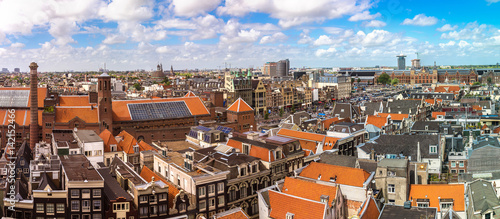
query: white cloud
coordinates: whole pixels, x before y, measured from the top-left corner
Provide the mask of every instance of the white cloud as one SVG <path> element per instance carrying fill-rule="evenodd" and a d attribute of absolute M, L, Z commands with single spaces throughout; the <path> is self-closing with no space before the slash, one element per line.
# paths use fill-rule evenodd
<path fill-rule="evenodd" d="M 158 53 L 165 53 L 170 52 L 170 48 L 167 46 L 162 46 L 155 49 L 157 50 L 154 50 Z"/>
<path fill-rule="evenodd" d="M 300 34 L 300 38 L 297 43 L 300 44 L 308 44 L 313 41 L 311 37 L 309 35 L 309 31 L 308 29 L 304 29 L 302 33 Z"/>
<path fill-rule="evenodd" d="M 386 26 L 386 23 L 382 21 L 376 20 L 370 20 L 372 21 L 367 21 L 363 22 L 363 26 L 368 27 L 374 27 L 378 28 Z"/>
<path fill-rule="evenodd" d="M 127 37 L 124 36 L 119 34 L 112 34 L 110 35 L 109 35 L 104 39 L 102 43 L 107 44 L 119 44 L 126 43 L 127 41 Z"/>
<path fill-rule="evenodd" d="M 369 11 L 363 11 L 362 13 L 358 13 L 352 16 L 347 20 L 355 22 L 357 21 L 368 20 L 372 20 L 376 18 L 381 16 L 380 12 L 372 15 Z"/>
<path fill-rule="evenodd" d="M 106 20 L 119 21 L 143 21 L 149 19 L 154 16 L 153 12 L 154 0 L 113 0 L 109 5 L 103 7 L 99 10 L 99 14 Z"/>
<path fill-rule="evenodd" d="M 412 19 L 410 19 L 408 18 L 403 21 L 402 25 L 406 25 L 425 26 L 430 26 L 435 25 L 438 21 L 438 19 L 434 17 L 430 16 L 426 16 L 425 14 L 418 14 Z"/>
<path fill-rule="evenodd" d="M 333 47 L 331 47 L 325 50 L 326 49 L 318 49 L 315 53 L 316 56 L 319 57 L 328 56 L 333 54 L 337 52 L 337 50 Z"/>
<path fill-rule="evenodd" d="M 173 0 L 171 5 L 170 7 L 172 8 L 176 15 L 180 16 L 191 17 L 202 14 L 206 14 L 206 13 L 215 9 L 221 2 L 221 0 L 202 0 L 204 1 L 196 0 Z"/>
<path fill-rule="evenodd" d="M 455 30 L 459 27 L 457 25 L 453 26 L 449 25 L 451 24 L 446 24 L 441 27 L 436 29 L 437 31 L 444 32 Z"/>
<path fill-rule="evenodd" d="M 57 46 L 58 45 L 65 45 L 69 43 L 76 43 L 76 41 L 71 37 L 75 31 L 76 32 L 79 29 L 75 21 L 73 21 L 65 19 L 54 19 L 51 23 L 51 24 L 50 28 L 48 32 L 53 36 L 55 37 Z"/>
<path fill-rule="evenodd" d="M 317 0 L 313 1 L 291 0 L 256 0 L 252 1 L 236 0 L 226 0 L 224 6 L 220 6 L 217 10 L 218 14 L 225 14 L 233 16 L 243 16 L 248 13 L 255 12 L 266 13 L 279 20 L 278 24 L 283 27 L 287 28 L 305 23 L 316 22 L 321 22 L 327 19 L 335 19 L 347 15 L 359 13 L 372 7 L 372 3 L 367 0 L 358 1 L 354 0 Z"/>
<path fill-rule="evenodd" d="M 484 24 L 480 25 L 476 23 L 478 22 L 474 22 L 468 24 L 462 29 L 458 31 L 452 31 L 447 33 L 443 33 L 441 36 L 442 39 L 453 39 L 457 40 L 464 39 L 472 39 L 476 40 L 485 39 L 486 37 L 486 31 L 488 30 L 488 26 Z"/>
<path fill-rule="evenodd" d="M 500 2 L 500 0 L 485 0 L 490 4 Z"/>
<path fill-rule="evenodd" d="M 450 41 L 447 43 L 441 43 L 438 45 L 442 48 L 453 46 L 457 45 L 456 44 L 456 42 L 454 41 Z"/>
<path fill-rule="evenodd" d="M 313 44 L 316 46 L 326 45 L 330 45 L 334 43 L 334 42 L 331 38 L 326 35 L 322 35 L 316 40 L 315 40 Z"/>
<path fill-rule="evenodd" d="M 461 40 L 458 45 L 459 45 L 460 48 L 464 48 L 470 46 L 470 44 L 468 42 Z"/>
<path fill-rule="evenodd" d="M 284 34 L 281 32 L 279 32 L 272 35 L 267 35 L 262 37 L 260 41 L 260 44 L 264 44 L 280 42 L 287 40 L 288 37 Z"/>
<path fill-rule="evenodd" d="M 351 45 L 355 45 L 358 43 L 364 46 L 365 47 L 372 47 L 383 46 L 387 47 L 392 46 L 402 41 L 401 37 L 397 34 L 396 34 L 383 30 L 376 29 L 371 32 L 367 34 L 362 31 L 358 31 L 354 37 L 350 40 Z"/>

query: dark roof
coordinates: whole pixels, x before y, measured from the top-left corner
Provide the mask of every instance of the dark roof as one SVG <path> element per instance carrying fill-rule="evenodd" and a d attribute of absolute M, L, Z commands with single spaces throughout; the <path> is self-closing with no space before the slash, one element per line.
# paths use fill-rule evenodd
<path fill-rule="evenodd" d="M 411 129 L 411 131 L 418 131 L 435 132 L 439 132 L 440 124 L 440 122 L 426 121 L 416 121 L 413 125 Z M 426 130 L 425 128 L 427 125 L 428 129 Z"/>
<path fill-rule="evenodd" d="M 246 138 L 237 137 L 233 137 L 230 139 L 244 143 L 245 143 L 257 146 L 271 150 L 274 150 L 278 148 L 279 147 L 273 144 L 265 143 L 258 141 L 251 140 Z"/>
<path fill-rule="evenodd" d="M 401 112 L 401 114 L 408 114 L 412 114 L 417 113 L 417 109 L 421 104 L 421 100 L 395 100 L 391 102 L 386 102 L 384 105 L 383 113 L 398 113 Z M 411 109 L 411 113 L 410 113 L 410 109 Z M 390 108 L 390 112 L 389 111 Z"/>
<path fill-rule="evenodd" d="M 41 180 L 39 185 L 38 190 L 44 190 L 47 185 L 52 189 L 50 190 L 55 190 L 59 189 L 53 182 L 50 178 L 46 172 L 42 172 L 41 175 Z"/>
<path fill-rule="evenodd" d="M 215 147 L 208 147 L 210 148 L 206 148 L 200 149 L 195 151 L 194 160 L 198 161 L 202 160 L 206 161 L 212 158 L 216 160 L 229 166 L 239 165 L 243 163 L 248 163 L 256 160 L 260 160 L 261 159 L 241 153 L 234 153 L 226 154 L 219 152 L 215 150 Z M 206 157 L 208 157 L 208 159 L 205 158 Z"/>
<path fill-rule="evenodd" d="M 358 147 L 365 152 L 369 154 L 373 148 L 376 154 L 395 154 L 397 155 L 402 154 L 406 157 L 411 156 L 412 160 L 416 160 L 417 150 L 417 145 L 420 145 L 421 156 L 424 158 L 438 158 L 440 153 L 433 154 L 429 154 L 429 145 L 434 145 L 438 146 L 437 151 L 440 151 L 439 147 L 439 143 L 440 139 L 438 135 L 382 135 L 372 141 L 362 144 Z"/>
<path fill-rule="evenodd" d="M 376 171 L 378 163 L 377 162 L 373 160 L 363 159 L 358 159 L 357 161 L 359 165 L 359 169 L 360 168 L 370 173 Z"/>
<path fill-rule="evenodd" d="M 63 167 L 65 173 L 69 181 L 98 181 L 103 180 L 101 176 L 98 173 L 93 167 L 88 159 L 82 154 L 75 155 L 63 155 L 61 158 L 61 163 Z"/>
<path fill-rule="evenodd" d="M 257 87 L 259 83 L 259 80 L 252 80 L 251 84 L 252 82 L 252 88 L 254 91 Z"/>
<path fill-rule="evenodd" d="M 331 152 L 325 152 L 320 154 L 320 158 L 319 163 L 323 163 L 340 166 L 355 168 L 356 164 L 356 157 L 352 156 L 339 155 L 335 153 Z"/>
<path fill-rule="evenodd" d="M 122 188 L 117 181 L 111 174 L 111 169 L 108 167 L 107 167 L 96 170 L 100 173 L 104 180 L 104 192 L 106 196 L 109 200 L 115 200 L 121 197 L 125 198 L 128 201 L 133 201 L 132 197 L 123 189 Z"/>
<path fill-rule="evenodd" d="M 368 103 L 364 103 L 365 109 L 364 115 L 374 115 L 375 112 L 380 112 L 380 108 L 381 102 L 366 102 Z"/>
<path fill-rule="evenodd" d="M 20 178 L 16 180 L 15 181 L 15 185 L 16 199 L 23 200 L 24 200 L 28 199 L 29 191 L 28 185 L 28 181 L 26 177 L 22 174 L 20 174 Z"/>
<path fill-rule="evenodd" d="M 341 118 L 353 118 L 351 117 L 357 114 L 359 115 L 359 114 L 358 110 L 349 103 L 336 103 L 332 112 L 332 113 L 334 116 L 338 114 Z"/>
<path fill-rule="evenodd" d="M 478 142 L 474 142 L 472 147 L 473 149 L 473 150 L 484 147 L 485 146 L 491 146 L 495 147 L 500 148 L 500 144 L 497 138 L 495 138 L 487 136 L 480 136 L 475 140 Z"/>
<path fill-rule="evenodd" d="M 333 124 L 332 130 L 337 132 L 348 133 L 353 133 L 358 131 L 364 129 L 364 124 L 350 123 L 345 122 L 341 122 L 334 125 Z"/>
<path fill-rule="evenodd" d="M 409 209 L 405 209 L 403 206 L 399 206 L 386 204 L 383 208 L 381 214 L 380 213 L 379 219 L 394 219 L 399 218 L 412 219 L 431 218 L 435 218 L 437 214 L 437 209 L 435 208 L 429 208 L 413 207 Z"/>

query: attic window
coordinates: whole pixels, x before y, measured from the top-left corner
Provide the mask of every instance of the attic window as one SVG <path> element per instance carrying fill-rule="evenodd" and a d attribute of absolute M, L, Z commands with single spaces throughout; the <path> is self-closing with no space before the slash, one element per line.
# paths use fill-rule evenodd
<path fill-rule="evenodd" d="M 321 195 L 320 199 L 322 203 L 328 203 L 329 201 L 329 196 L 327 195 Z"/>
<path fill-rule="evenodd" d="M 139 151 L 139 146 L 138 145 L 134 145 L 133 147 L 134 153 L 138 153 Z"/>
<path fill-rule="evenodd" d="M 425 130 L 428 130 L 428 125 L 426 125 L 425 128 Z"/>
<path fill-rule="evenodd" d="M 294 214 L 289 212 L 287 212 L 286 217 L 286 219 L 294 219 Z"/>
<path fill-rule="evenodd" d="M 341 109 L 341 112 L 344 112 L 344 109 Z"/>
<path fill-rule="evenodd" d="M 429 149 L 429 153 L 432 154 L 437 154 L 437 146 L 433 146 L 431 145 Z"/>
<path fill-rule="evenodd" d="M 417 206 L 420 207 L 429 207 L 429 199 L 417 199 Z"/>

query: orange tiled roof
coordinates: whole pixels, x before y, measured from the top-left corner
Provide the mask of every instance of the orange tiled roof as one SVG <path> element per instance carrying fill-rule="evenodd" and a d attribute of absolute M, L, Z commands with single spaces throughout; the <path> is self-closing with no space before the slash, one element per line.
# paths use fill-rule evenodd
<path fill-rule="evenodd" d="M 325 185 L 317 183 L 310 181 L 303 180 L 295 178 L 286 177 L 284 183 L 282 190 L 283 193 L 292 195 L 315 201 L 321 201 L 321 195 L 325 195 L 329 196 L 329 200 L 328 204 L 331 208 L 331 203 L 336 197 L 337 188 L 334 186 Z"/>
<path fill-rule="evenodd" d="M 274 155 L 269 149 L 260 147 L 255 145 L 251 145 L 251 147 L 249 155 L 255 157 L 259 158 L 263 161 L 270 162 L 274 161 L 275 159 Z M 226 144 L 231 147 L 238 149 L 241 151 L 243 151 L 242 144 L 242 142 L 234 140 L 235 139 L 229 139 L 227 143 Z"/>
<path fill-rule="evenodd" d="M 144 141 L 141 141 L 138 143 L 139 147 L 139 151 L 145 151 L 152 150 L 157 151 L 157 150 L 148 144 Z"/>
<path fill-rule="evenodd" d="M 188 92 L 184 97 L 196 97 L 196 96 L 193 92 L 189 91 Z"/>
<path fill-rule="evenodd" d="M 339 118 L 338 117 L 334 117 L 334 118 L 327 119 L 322 121 L 322 122 L 324 129 L 328 129 L 332 123 L 337 122 L 335 121 L 339 121 Z"/>
<path fill-rule="evenodd" d="M 494 133 L 500 133 L 500 127 L 498 127 L 494 129 L 493 132 Z"/>
<path fill-rule="evenodd" d="M 473 104 L 472 109 L 478 111 L 482 111 L 483 108 L 479 105 L 474 105 Z"/>
<path fill-rule="evenodd" d="M 375 201 L 371 195 L 368 199 L 366 199 L 362 206 L 358 215 L 359 217 L 360 215 L 360 219 L 378 219 L 380 215 L 380 211 Z"/>
<path fill-rule="evenodd" d="M 379 128 L 381 128 L 387 125 L 387 117 L 380 116 L 374 115 L 368 115 L 366 120 L 365 125 L 366 125 L 370 124 L 375 126 Z"/>
<path fill-rule="evenodd" d="M 15 119 L 14 119 L 17 124 L 21 126 L 29 126 L 31 121 L 31 114 L 29 110 L 22 110 L 16 109 L 14 113 Z M 0 110 L 0 118 L 2 122 L 3 125 L 7 125 L 10 123 L 9 120 L 9 116 L 12 115 L 6 111 L 8 110 Z M 43 110 L 38 110 L 38 125 L 42 127 L 42 114 Z"/>
<path fill-rule="evenodd" d="M 119 147 L 121 147 L 125 153 L 130 154 L 134 154 L 133 146 L 137 144 L 137 140 L 131 135 L 128 132 L 124 131 L 123 131 L 119 133 L 118 136 L 123 138 L 124 139 L 119 142 L 118 143 Z"/>
<path fill-rule="evenodd" d="M 87 123 L 98 123 L 98 109 L 96 108 L 85 107 L 75 108 L 74 107 L 68 108 L 60 107 L 56 107 L 55 110 L 56 114 L 55 119 L 56 123 L 66 123 L 73 119 L 77 117 L 86 122 Z"/>
<path fill-rule="evenodd" d="M 409 198 L 413 200 L 412 202 L 412 206 L 417 206 L 416 199 L 430 199 L 429 207 L 433 207 L 438 208 L 438 211 L 440 211 L 439 198 L 444 199 L 454 199 L 453 210 L 458 212 L 465 211 L 464 190 L 464 184 L 438 184 L 420 185 L 416 185 L 412 184 L 410 187 L 410 191 Z"/>
<path fill-rule="evenodd" d="M 143 166 L 143 168 L 140 173 L 140 176 L 145 180 L 148 182 L 151 182 L 153 176 L 155 180 L 160 180 L 166 184 L 168 185 L 168 202 L 169 208 L 172 208 L 173 206 L 175 196 L 179 193 L 179 190 L 172 184 L 171 183 L 155 173 L 150 169 L 146 166 Z"/>
<path fill-rule="evenodd" d="M 270 217 L 276 219 L 286 219 L 286 214 L 290 213 L 294 214 L 294 218 L 313 218 L 317 219 L 324 218 L 327 205 L 323 203 L 315 201 L 308 200 L 294 196 L 282 193 L 277 192 L 269 189 L 269 201 L 271 210 L 270 211 Z"/>
<path fill-rule="evenodd" d="M 231 106 L 227 108 L 228 111 L 239 112 L 253 111 L 253 108 L 245 102 L 242 98 L 238 98 Z"/>
<path fill-rule="evenodd" d="M 378 113 L 378 115 L 382 117 L 386 117 L 390 115 L 390 116 L 392 120 L 401 121 L 406 118 L 409 118 L 409 114 L 405 114 L 389 113 Z"/>
<path fill-rule="evenodd" d="M 488 128 L 489 127 L 485 124 L 484 124 L 481 129 L 482 130 L 484 130 Z"/>
<path fill-rule="evenodd" d="M 59 99 L 59 106 L 88 106 L 92 105 L 89 103 L 89 96 L 87 95 L 84 96 L 80 95 L 73 95 L 71 96 L 60 96 Z"/>
<path fill-rule="evenodd" d="M 113 117 L 113 121 L 131 121 L 131 116 L 127 104 L 132 103 L 150 103 L 159 102 L 180 101 L 184 101 L 186 104 L 192 115 L 209 115 L 210 113 L 203 103 L 199 97 L 184 97 L 180 98 L 167 98 L 151 99 L 129 100 L 116 100 L 112 102 Z"/>
<path fill-rule="evenodd" d="M 323 151 L 329 150 L 333 149 L 333 148 L 338 140 L 340 140 L 340 138 L 330 137 L 331 136 L 326 136 L 325 139 L 323 146 Z"/>
<path fill-rule="evenodd" d="M 370 175 L 371 174 L 362 169 L 339 166 L 321 163 L 313 162 L 303 169 L 299 176 L 310 178 L 313 179 L 318 179 L 322 181 L 329 181 L 337 177 L 336 183 L 338 184 L 355 186 L 359 187 L 363 187 L 363 185 Z"/>
<path fill-rule="evenodd" d="M 317 133 L 311 133 L 299 131 L 292 130 L 288 129 L 283 129 L 283 128 L 279 130 L 277 134 L 279 136 L 287 137 L 300 140 L 306 140 L 310 141 L 323 142 L 325 135 L 315 134 Z"/>
<path fill-rule="evenodd" d="M 238 207 L 239 208 L 229 210 L 218 214 L 216 215 L 216 219 L 248 219 L 250 218 L 242 209 Z M 229 212 L 232 211 L 234 212 Z M 219 216 L 220 215 L 222 216 Z"/>
<path fill-rule="evenodd" d="M 440 115 L 445 116 L 446 114 L 446 112 L 432 112 L 432 118 L 437 119 L 437 116 Z"/>
<path fill-rule="evenodd" d="M 440 93 L 456 93 L 460 91 L 460 87 L 458 86 L 439 86 L 435 88 L 435 92 Z"/>
<path fill-rule="evenodd" d="M 299 142 L 301 146 L 302 149 L 310 150 L 311 151 L 315 153 L 316 153 L 317 147 L 317 143 L 315 142 L 303 140 L 299 140 Z"/>
<path fill-rule="evenodd" d="M 110 148 L 111 145 L 117 145 L 117 151 L 122 151 L 123 149 L 118 144 L 116 140 L 112 134 L 108 129 L 106 129 L 98 135 L 102 140 L 103 138 L 104 150 L 105 152 L 109 152 L 111 151 Z"/>

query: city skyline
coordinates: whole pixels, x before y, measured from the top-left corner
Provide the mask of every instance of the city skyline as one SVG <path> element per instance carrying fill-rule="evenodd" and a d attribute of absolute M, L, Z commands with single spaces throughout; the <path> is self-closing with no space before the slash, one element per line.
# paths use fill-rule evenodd
<path fill-rule="evenodd" d="M 500 44 L 499 20 L 489 18 L 500 5 L 497 0 L 465 1 L 399 1 L 395 0 L 369 1 L 342 0 L 336 1 L 321 0 L 308 2 L 298 1 L 265 1 L 212 0 L 203 2 L 182 0 L 162 1 L 144 0 L 140 1 L 128 0 L 103 1 L 99 0 L 79 1 L 57 1 L 5 0 L 0 3 L 0 67 L 12 70 L 19 66 L 24 73 L 29 70 L 25 64 L 35 60 L 40 66 L 40 71 L 95 70 L 107 63 L 107 68 L 113 70 L 152 69 L 160 62 L 167 66 L 172 64 L 175 69 L 214 69 L 226 67 L 261 67 L 268 61 L 277 61 L 288 58 L 292 67 L 298 67 L 397 66 L 396 54 L 404 53 L 407 57 L 406 66 L 410 65 L 409 60 L 416 58 L 418 53 L 423 65 L 433 65 L 435 60 L 440 65 L 473 64 L 496 64 L 500 59 L 497 51 Z"/>

